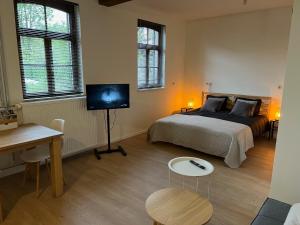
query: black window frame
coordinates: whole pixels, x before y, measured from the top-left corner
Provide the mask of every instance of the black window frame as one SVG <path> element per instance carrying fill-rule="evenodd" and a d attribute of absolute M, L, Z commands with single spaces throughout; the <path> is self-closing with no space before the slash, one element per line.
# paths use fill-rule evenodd
<path fill-rule="evenodd" d="M 164 55 L 165 47 L 165 39 L 166 27 L 167 26 L 140 19 L 138 19 L 138 30 L 141 26 L 142 27 L 154 30 L 158 32 L 159 36 L 158 47 L 157 45 L 143 44 L 138 42 L 138 40 L 137 39 L 138 50 L 142 49 L 147 51 L 146 52 L 146 67 L 139 67 L 139 65 L 137 65 L 137 74 L 139 68 L 146 68 L 146 81 L 145 85 L 140 85 L 138 79 L 137 81 L 138 89 L 141 90 L 160 88 L 163 88 L 165 84 L 165 76 L 164 72 L 165 68 L 165 59 Z M 150 67 L 149 64 L 149 60 L 150 50 L 154 50 L 158 51 L 158 80 L 156 84 L 150 83 L 149 82 L 149 71 Z"/>
<path fill-rule="evenodd" d="M 80 34 L 79 5 L 71 2 L 60 0 L 14 0 L 15 14 L 19 58 L 19 62 L 21 73 L 22 91 L 24 100 L 33 100 L 62 98 L 66 97 L 79 96 L 83 95 L 83 83 L 82 66 L 81 57 Z M 46 61 L 46 66 L 48 85 L 48 92 L 27 93 L 26 90 L 25 78 L 22 55 L 21 42 L 21 36 L 37 38 L 41 38 L 44 39 L 44 45 Z M 55 32 L 47 30 L 47 21 L 46 24 L 46 30 L 41 30 L 26 28 L 21 28 L 19 25 L 19 18 L 17 6 L 18 3 L 24 3 L 35 4 L 43 6 L 45 10 L 45 17 L 46 15 L 46 7 L 49 7 L 66 12 L 69 16 L 69 21 L 70 33 L 65 33 Z M 51 40 L 61 40 L 70 41 L 71 45 L 72 58 L 72 62 L 73 78 L 73 91 L 55 91 L 55 85 L 53 63 L 53 56 L 51 47 Z"/>

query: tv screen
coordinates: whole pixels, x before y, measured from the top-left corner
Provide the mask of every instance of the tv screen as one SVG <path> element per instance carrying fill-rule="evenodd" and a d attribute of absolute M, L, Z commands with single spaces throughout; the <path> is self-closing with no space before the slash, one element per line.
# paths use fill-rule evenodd
<path fill-rule="evenodd" d="M 87 103 L 87 109 L 90 110 L 115 109 L 120 108 L 129 108 L 130 105 L 129 100 L 129 84 L 98 84 L 96 85 L 86 85 Z"/>

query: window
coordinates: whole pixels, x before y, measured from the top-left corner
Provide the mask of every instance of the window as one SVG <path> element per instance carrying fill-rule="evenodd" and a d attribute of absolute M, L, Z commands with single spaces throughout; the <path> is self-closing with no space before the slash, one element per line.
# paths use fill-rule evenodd
<path fill-rule="evenodd" d="M 2 46 L 3 46 L 2 42 L 1 33 L 1 25 L 0 27 L 0 108 L 3 107 L 7 106 L 7 96 L 6 89 L 5 80 L 4 67 L 5 64 L 3 54 L 3 50 Z"/>
<path fill-rule="evenodd" d="M 80 94 L 83 94 L 82 82 L 81 59 L 81 53 L 79 41 L 80 34 L 78 14 L 78 5 L 60 0 L 15 0 L 15 5 L 17 34 L 23 93 L 24 99 L 47 98 Z"/>
<path fill-rule="evenodd" d="M 138 89 L 147 89 L 163 87 L 164 85 L 164 34 L 165 26 L 142 20 L 138 20 L 138 31 L 137 35 L 138 39 L 138 73 Z"/>

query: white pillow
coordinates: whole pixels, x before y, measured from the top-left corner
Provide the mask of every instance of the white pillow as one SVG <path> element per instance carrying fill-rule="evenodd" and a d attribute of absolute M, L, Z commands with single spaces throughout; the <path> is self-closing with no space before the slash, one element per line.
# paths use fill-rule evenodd
<path fill-rule="evenodd" d="M 296 203 L 298 204 L 294 204 L 291 208 L 288 214 L 286 221 L 285 221 L 284 225 L 300 225 L 300 203 Z"/>

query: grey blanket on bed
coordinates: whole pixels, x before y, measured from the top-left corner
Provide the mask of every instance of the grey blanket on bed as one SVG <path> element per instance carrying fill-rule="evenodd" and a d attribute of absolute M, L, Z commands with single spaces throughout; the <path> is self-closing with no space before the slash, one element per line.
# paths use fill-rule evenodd
<path fill-rule="evenodd" d="M 238 168 L 246 158 L 246 151 L 253 147 L 254 147 L 253 135 L 249 126 L 242 124 L 209 117 L 176 114 L 158 120 L 148 129 L 148 137 L 149 141 L 154 142 L 162 141 L 198 150 L 205 153 L 223 157 L 226 164 L 232 168 Z"/>
<path fill-rule="evenodd" d="M 215 112 L 210 112 L 202 111 L 199 109 L 182 114 L 189 115 L 195 115 L 220 119 L 224 120 L 238 123 L 246 125 L 250 127 L 252 131 L 254 137 L 260 136 L 264 134 L 268 127 L 268 122 L 269 122 L 267 117 L 263 115 L 259 115 L 252 117 L 244 117 L 236 116 L 231 114 L 227 111 Z"/>

